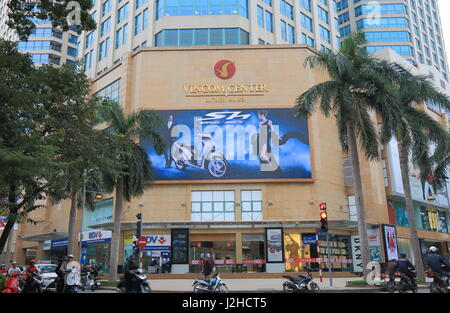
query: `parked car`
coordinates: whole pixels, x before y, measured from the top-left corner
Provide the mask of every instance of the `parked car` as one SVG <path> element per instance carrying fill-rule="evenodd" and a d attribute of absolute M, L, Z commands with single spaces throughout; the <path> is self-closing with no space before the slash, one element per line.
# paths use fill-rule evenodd
<path fill-rule="evenodd" d="M 43 283 L 43 288 L 45 292 L 56 292 L 56 287 L 54 282 L 57 276 L 55 272 L 57 265 L 53 264 L 36 264 L 36 266 L 41 273 L 42 273 Z"/>

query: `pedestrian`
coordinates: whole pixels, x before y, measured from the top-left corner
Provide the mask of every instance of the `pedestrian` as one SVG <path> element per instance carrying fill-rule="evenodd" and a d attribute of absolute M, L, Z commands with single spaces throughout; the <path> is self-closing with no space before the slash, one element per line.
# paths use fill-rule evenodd
<path fill-rule="evenodd" d="M 211 279 L 211 275 L 213 267 L 209 257 L 210 256 L 206 255 L 203 261 L 203 270 L 204 278 L 205 280 L 209 280 Z"/>

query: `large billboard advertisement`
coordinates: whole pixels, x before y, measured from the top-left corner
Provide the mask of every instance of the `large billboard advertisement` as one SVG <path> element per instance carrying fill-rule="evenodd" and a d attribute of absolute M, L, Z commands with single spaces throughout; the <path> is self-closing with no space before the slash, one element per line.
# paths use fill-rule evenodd
<path fill-rule="evenodd" d="M 160 110 L 154 111 L 165 121 L 159 131 L 163 136 L 168 144 L 167 148 L 162 155 L 157 155 L 151 144 L 145 138 L 141 138 L 141 145 L 146 151 L 153 163 L 155 181 L 164 182 L 178 181 L 200 182 L 210 180 L 220 181 L 239 180 L 307 180 L 312 178 L 307 118 L 296 118 L 294 109 L 287 108 L 249 109 L 169 110 Z"/>

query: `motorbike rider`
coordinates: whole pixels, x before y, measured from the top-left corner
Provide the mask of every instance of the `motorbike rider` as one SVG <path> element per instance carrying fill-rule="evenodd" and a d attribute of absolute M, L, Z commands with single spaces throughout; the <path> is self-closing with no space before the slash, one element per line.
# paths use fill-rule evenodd
<path fill-rule="evenodd" d="M 136 258 L 134 256 L 130 256 L 128 268 L 127 269 L 124 273 L 124 278 L 127 291 L 138 290 L 139 288 L 138 281 L 135 276 L 135 271 L 139 268 L 137 262 Z"/>
<path fill-rule="evenodd" d="M 0 267 L 0 273 L 3 274 L 7 274 L 6 264 L 5 266 L 5 264 L 1 264 Z"/>
<path fill-rule="evenodd" d="M 449 274 L 450 266 L 448 262 L 446 261 L 444 257 L 439 254 L 438 255 L 438 250 L 435 246 L 431 246 L 429 249 L 429 253 L 426 258 L 426 262 L 428 266 L 433 272 L 437 273 L 441 276 L 446 280 L 447 280 L 447 285 L 449 281 Z"/>
<path fill-rule="evenodd" d="M 398 266 L 398 263 L 396 258 L 392 258 L 388 261 L 387 266 L 387 271 L 391 278 L 392 279 L 394 275 L 397 270 Z"/>
<path fill-rule="evenodd" d="M 12 261 L 11 263 L 11 267 L 9 268 L 7 273 L 9 277 L 17 276 L 21 275 L 22 271 L 21 271 L 20 267 L 17 266 L 17 262 L 16 261 Z"/>
<path fill-rule="evenodd" d="M 89 275 L 91 272 L 91 268 L 89 264 L 83 264 L 81 268 L 81 286 L 85 287 L 87 282 L 87 279 Z"/>
<path fill-rule="evenodd" d="M 30 288 L 33 281 L 33 273 L 38 273 L 39 271 L 35 264 L 36 264 L 36 262 L 35 260 L 31 260 L 29 266 L 28 265 L 25 271 L 25 288 L 27 291 L 29 287 Z"/>
<path fill-rule="evenodd" d="M 406 276 L 409 280 L 414 288 L 416 288 L 417 284 L 415 278 L 415 272 L 411 272 L 416 269 L 415 268 L 413 264 L 406 258 L 406 254 L 404 253 L 400 253 L 400 258 L 397 263 L 397 267 L 398 271 Z"/>

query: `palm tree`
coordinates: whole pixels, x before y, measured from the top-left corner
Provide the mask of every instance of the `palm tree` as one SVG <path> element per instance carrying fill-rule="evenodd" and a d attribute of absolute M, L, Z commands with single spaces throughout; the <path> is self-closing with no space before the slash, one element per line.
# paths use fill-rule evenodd
<path fill-rule="evenodd" d="M 393 131 L 398 142 L 399 155 L 403 186 L 410 230 L 410 241 L 417 269 L 417 278 L 424 280 L 424 269 L 421 260 L 421 256 L 420 245 L 418 236 L 409 176 L 409 161 L 420 170 L 421 178 L 426 179 L 432 173 L 432 169 L 436 167 L 439 178 L 438 181 L 441 181 L 442 173 L 444 173 L 448 163 L 449 148 L 450 144 L 448 132 L 437 122 L 425 112 L 417 109 L 417 105 L 425 101 L 431 101 L 442 106 L 450 111 L 450 99 L 445 95 L 436 90 L 426 76 L 417 75 L 413 75 L 399 65 L 395 64 L 391 67 L 401 74 L 396 95 L 401 105 L 402 115 L 402 119 L 395 124 Z M 434 149 L 433 153 L 430 149 Z"/>
<path fill-rule="evenodd" d="M 115 186 L 115 198 L 114 221 L 110 255 L 111 279 L 116 281 L 119 256 L 119 251 L 121 228 L 121 221 L 123 213 L 123 205 L 124 199 L 129 202 L 132 198 L 143 194 L 147 182 L 153 179 L 152 163 L 147 154 L 139 144 L 138 139 L 143 138 L 152 142 L 158 155 L 162 153 L 166 144 L 163 139 L 156 130 L 162 123 L 161 118 L 151 111 L 139 111 L 126 115 L 121 106 L 116 103 L 109 103 L 98 113 L 102 120 L 107 122 L 107 126 L 104 130 L 112 139 L 109 147 L 114 150 L 118 160 L 121 165 L 121 169 L 119 173 L 114 173 L 106 172 L 104 176 L 104 181 L 107 186 Z"/>
<path fill-rule="evenodd" d="M 358 233 L 360 239 L 364 279 L 368 272 L 365 267 L 370 261 L 366 222 L 365 205 L 363 195 L 358 148 L 358 141 L 368 160 L 375 161 L 380 159 L 379 146 L 380 141 L 385 142 L 391 135 L 391 126 L 398 117 L 397 100 L 387 91 L 391 88 L 389 76 L 384 76 L 382 61 L 375 60 L 364 53 L 362 47 L 366 42 L 363 33 L 353 33 L 343 40 L 341 48 L 337 52 L 321 53 L 307 57 L 305 61 L 305 66 L 323 68 L 328 72 L 330 80 L 315 85 L 299 96 L 296 100 L 297 115 L 310 116 L 319 107 L 320 112 L 326 116 L 333 114 L 337 121 L 341 145 L 345 151 L 349 152 L 351 157 L 358 222 Z M 383 119 L 381 138 L 377 135 L 376 129 L 370 115 L 373 112 L 379 113 Z"/>

